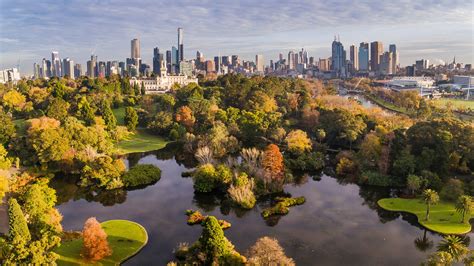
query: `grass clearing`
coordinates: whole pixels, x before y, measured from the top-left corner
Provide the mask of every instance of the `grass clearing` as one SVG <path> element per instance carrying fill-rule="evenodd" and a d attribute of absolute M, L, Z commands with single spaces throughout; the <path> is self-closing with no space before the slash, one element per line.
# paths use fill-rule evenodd
<path fill-rule="evenodd" d="M 80 255 L 83 243 L 82 239 L 77 239 L 62 243 L 60 247 L 55 250 L 56 253 L 60 255 L 60 257 L 57 261 L 57 265 L 118 265 L 138 253 L 146 244 L 148 240 L 148 236 L 146 230 L 140 224 L 126 220 L 110 220 L 105 222 L 101 223 L 102 227 L 108 235 L 108 242 L 113 252 L 111 256 L 105 258 L 97 262 L 93 263 L 84 260 Z"/>
<path fill-rule="evenodd" d="M 443 234 L 463 234 L 471 232 L 471 227 L 470 223 L 461 223 L 462 215 L 455 210 L 454 204 L 446 202 L 440 202 L 437 204 L 430 207 L 429 221 L 425 221 L 426 209 L 426 203 L 421 199 L 385 198 L 387 199 L 382 199 L 377 202 L 379 206 L 386 210 L 393 211 L 407 212 L 416 215 L 420 224 L 430 230 Z"/>
<path fill-rule="evenodd" d="M 408 115 L 414 114 L 413 113 L 413 111 L 411 111 L 403 107 L 398 106 L 389 102 L 385 101 L 382 99 L 371 94 L 366 93 L 365 96 L 366 98 L 375 103 L 381 107 L 394 112 L 403 114 Z"/>
<path fill-rule="evenodd" d="M 120 142 L 116 143 L 117 153 L 120 154 L 125 154 L 141 152 L 146 152 L 161 149 L 165 147 L 169 142 L 161 137 L 149 133 L 144 129 L 139 128 L 134 135 L 130 137 L 130 139 L 120 141 Z"/>

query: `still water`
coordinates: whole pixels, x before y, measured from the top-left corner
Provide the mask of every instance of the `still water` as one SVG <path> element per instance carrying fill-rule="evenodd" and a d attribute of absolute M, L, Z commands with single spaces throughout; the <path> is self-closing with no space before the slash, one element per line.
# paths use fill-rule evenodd
<path fill-rule="evenodd" d="M 232 208 L 224 197 L 194 194 L 192 184 L 192 180 L 181 176 L 182 171 L 188 171 L 193 166 L 192 159 L 184 157 L 179 153 L 162 150 L 145 154 L 131 154 L 126 161 L 129 166 L 139 163 L 154 164 L 162 169 L 162 179 L 155 184 L 138 190 L 113 192 L 106 194 L 96 194 L 80 190 L 71 182 L 59 179 L 51 184 L 58 190 L 59 208 L 64 217 L 63 224 L 65 230 L 81 230 L 84 222 L 90 216 L 96 217 L 100 221 L 111 219 L 128 219 L 140 223 L 148 230 L 149 242 L 139 254 L 125 263 L 125 265 L 164 265 L 173 259 L 173 250 L 179 242 L 192 243 L 197 240 L 201 232 L 200 226 L 190 226 L 186 224 L 185 209 L 196 209 L 207 215 L 212 215 L 230 222 L 233 226 L 225 231 L 226 236 L 236 247 L 239 252 L 244 253 L 259 237 L 268 236 L 277 238 L 289 257 L 293 258 L 297 265 L 417 265 L 433 252 L 441 237 L 434 233 L 424 231 L 416 222 L 414 216 L 384 211 L 377 207 L 376 200 L 389 196 L 390 190 L 358 186 L 354 184 L 345 184 L 324 174 L 319 182 L 308 176 L 301 178 L 297 184 L 286 185 L 285 192 L 295 196 L 306 196 L 306 203 L 300 206 L 292 207 L 288 215 L 265 221 L 260 214 L 261 210 L 269 205 L 268 201 L 261 202 L 252 210 L 248 211 Z M 422 243 L 417 246 L 415 242 Z"/>

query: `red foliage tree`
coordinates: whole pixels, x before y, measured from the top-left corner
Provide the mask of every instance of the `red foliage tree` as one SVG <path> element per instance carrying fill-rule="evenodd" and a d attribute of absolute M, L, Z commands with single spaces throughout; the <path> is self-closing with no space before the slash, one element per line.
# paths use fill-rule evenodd
<path fill-rule="evenodd" d="M 271 181 L 278 181 L 282 180 L 283 176 L 284 165 L 283 162 L 283 157 L 278 146 L 274 144 L 269 144 L 266 148 L 264 152 L 262 163 L 262 165 L 266 172 L 269 176 L 271 179 Z"/>
<path fill-rule="evenodd" d="M 97 261 L 103 258 L 112 254 L 112 251 L 109 246 L 107 239 L 107 234 L 102 228 L 100 224 L 95 217 L 91 217 L 85 222 L 83 230 L 83 245 L 82 256 L 89 260 Z"/>
<path fill-rule="evenodd" d="M 186 127 L 188 131 L 190 131 L 194 125 L 195 121 L 191 108 L 190 108 L 187 106 L 183 106 L 179 108 L 176 114 L 176 121 L 180 123 Z"/>

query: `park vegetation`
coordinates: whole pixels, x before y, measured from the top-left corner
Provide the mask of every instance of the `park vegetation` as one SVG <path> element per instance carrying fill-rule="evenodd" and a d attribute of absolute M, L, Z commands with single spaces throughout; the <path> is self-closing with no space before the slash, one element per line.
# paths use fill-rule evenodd
<path fill-rule="evenodd" d="M 413 93 L 395 93 L 378 89 L 366 80 L 359 85 L 365 93 L 401 108 L 395 113 L 376 108 L 365 109 L 358 102 L 337 96 L 331 84 L 316 80 L 236 75 L 230 74 L 196 84 L 175 87 L 167 94 L 147 95 L 139 85 L 131 86 L 128 77 L 113 76 L 106 78 L 51 79 L 22 80 L 15 84 L 0 85 L 0 197 L 7 197 L 12 219 L 12 233 L 6 237 L 5 257 L 8 261 L 21 264 L 52 263 L 57 257 L 53 251 L 61 236 L 60 216 L 54 206 L 56 200 L 47 180 L 60 176 L 77 179 L 77 185 L 94 192 L 115 191 L 152 184 L 162 176 L 159 168 L 145 165 L 134 166 L 128 172 L 120 155 L 129 150 L 140 151 L 160 140 L 174 141 L 182 147 L 182 152 L 193 155 L 198 164 L 191 174 L 195 193 L 221 193 L 241 209 L 252 209 L 261 200 L 284 193 L 285 185 L 294 182 L 304 173 L 319 175 L 324 168 L 334 168 L 337 179 L 362 185 L 397 187 L 405 190 L 404 196 L 423 200 L 426 211 L 422 221 L 431 222 L 430 210 L 447 202 L 459 217 L 459 224 L 468 224 L 474 191 L 474 127 L 472 123 L 460 120 L 451 112 L 436 107 Z M 203 220 L 203 237 L 196 249 L 205 254 L 203 263 L 241 260 L 241 255 L 234 252 L 231 244 L 220 232 L 221 228 L 210 216 Z M 285 197 L 264 213 L 287 214 L 289 206 L 303 203 L 305 199 Z M 18 241 L 14 228 L 21 228 L 22 241 Z M 219 237 L 209 237 L 211 231 L 219 231 Z M 123 147 L 140 142 L 140 147 Z M 350 79 L 347 84 L 358 82 Z"/>

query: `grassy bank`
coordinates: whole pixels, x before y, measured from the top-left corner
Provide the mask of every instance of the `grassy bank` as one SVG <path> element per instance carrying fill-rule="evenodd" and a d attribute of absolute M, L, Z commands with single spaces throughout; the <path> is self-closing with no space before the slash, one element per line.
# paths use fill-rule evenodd
<path fill-rule="evenodd" d="M 468 223 L 461 223 L 462 216 L 460 213 L 456 212 L 454 204 L 446 202 L 440 202 L 436 205 L 432 205 L 430 209 L 429 221 L 425 221 L 426 207 L 425 202 L 421 199 L 386 198 L 378 201 L 378 205 L 386 210 L 393 211 L 407 212 L 416 215 L 420 224 L 430 230 L 444 234 L 464 234 L 471 231 L 471 225 Z"/>
<path fill-rule="evenodd" d="M 54 251 L 60 255 L 60 257 L 57 261 L 57 265 L 118 265 L 136 254 L 146 245 L 148 238 L 146 230 L 141 225 L 137 223 L 125 220 L 112 220 L 101 223 L 101 224 L 108 236 L 108 241 L 113 252 L 112 255 L 94 263 L 89 262 L 84 260 L 80 255 L 83 243 L 82 239 L 78 239 L 62 243 L 60 247 Z"/>
<path fill-rule="evenodd" d="M 124 154 L 142 152 L 146 152 L 161 149 L 165 147 L 169 142 L 161 137 L 149 133 L 144 129 L 137 129 L 134 135 L 129 138 L 130 139 L 119 141 L 121 142 L 116 143 L 117 153 L 120 154 Z"/>
<path fill-rule="evenodd" d="M 375 103 L 381 107 L 394 112 L 403 114 L 408 115 L 410 115 L 414 113 L 403 107 L 398 106 L 392 103 L 385 101 L 382 99 L 371 94 L 366 93 L 365 96 L 366 98 Z"/>

